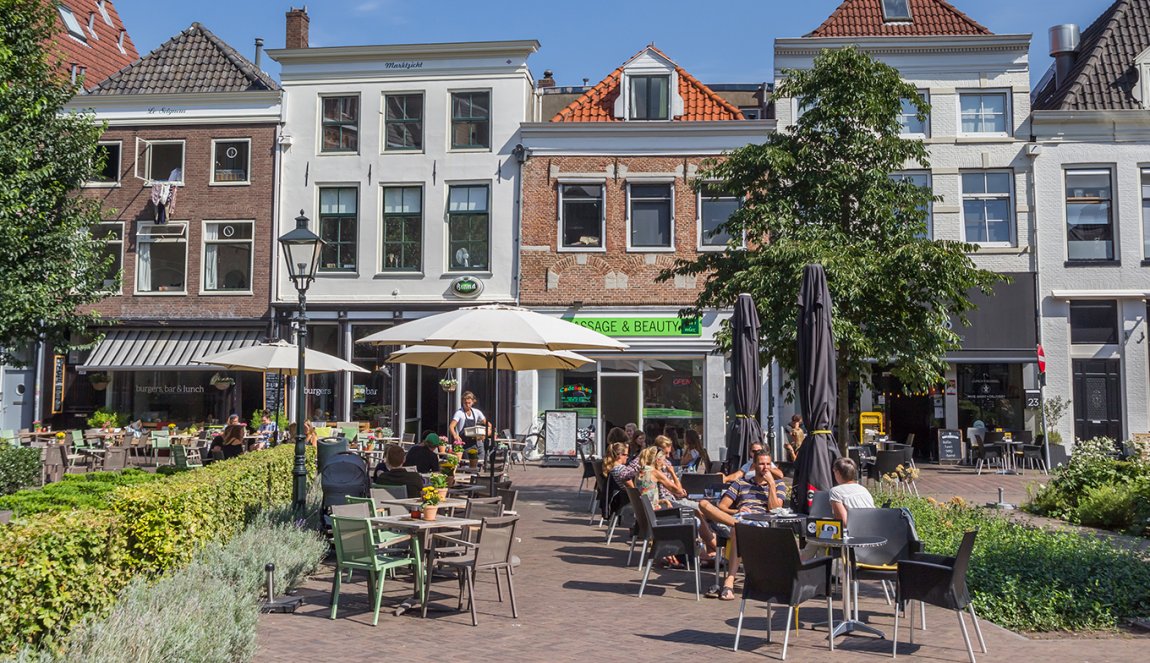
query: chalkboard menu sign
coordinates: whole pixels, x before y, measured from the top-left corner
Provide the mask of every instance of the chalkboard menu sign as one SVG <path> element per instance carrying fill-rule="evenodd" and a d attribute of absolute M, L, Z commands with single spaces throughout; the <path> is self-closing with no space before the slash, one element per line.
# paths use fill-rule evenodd
<path fill-rule="evenodd" d="M 51 414 L 58 414 L 63 411 L 65 387 L 65 370 L 66 368 L 64 355 L 53 355 L 53 383 L 51 405 Z"/>
<path fill-rule="evenodd" d="M 957 463 L 962 460 L 963 454 L 962 436 L 960 431 L 956 430 L 947 430 L 943 429 L 938 431 L 938 459 L 940 463 Z"/>
<path fill-rule="evenodd" d="M 283 411 L 284 407 L 284 403 L 286 380 L 283 374 L 268 372 L 264 374 L 264 409 L 270 411 Z"/>

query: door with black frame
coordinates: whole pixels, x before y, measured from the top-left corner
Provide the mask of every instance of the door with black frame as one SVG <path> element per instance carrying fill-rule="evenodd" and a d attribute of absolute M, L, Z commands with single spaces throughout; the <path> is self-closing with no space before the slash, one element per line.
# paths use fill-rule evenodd
<path fill-rule="evenodd" d="M 1120 363 L 1118 359 L 1076 359 L 1072 361 L 1073 375 L 1073 408 L 1076 438 L 1084 440 L 1103 436 L 1121 441 L 1123 428 L 1122 421 L 1120 380 Z"/>

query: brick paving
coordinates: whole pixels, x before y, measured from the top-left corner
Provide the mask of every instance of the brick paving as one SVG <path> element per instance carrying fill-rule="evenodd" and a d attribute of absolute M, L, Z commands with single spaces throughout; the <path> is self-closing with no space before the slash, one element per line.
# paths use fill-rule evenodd
<path fill-rule="evenodd" d="M 397 617 L 389 611 L 411 592 L 410 580 L 404 576 L 386 583 L 379 625 L 373 628 L 363 575 L 343 588 L 338 620 L 328 620 L 331 567 L 325 567 L 299 590 L 306 603 L 294 615 L 264 615 L 260 617 L 258 661 L 375 661 L 398 658 L 521 661 L 642 661 L 675 656 L 679 660 L 760 660 L 781 655 L 781 639 L 770 645 L 765 640 L 765 608 L 749 604 L 740 653 L 731 652 L 739 602 L 694 601 L 692 575 L 682 571 L 654 571 L 645 597 L 635 597 L 641 575 L 634 567 L 624 567 L 627 546 L 618 540 L 607 547 L 603 530 L 587 524 L 588 493 L 577 496 L 578 470 L 531 468 L 525 472 L 515 467 L 511 475 L 520 493 L 518 509 L 521 517 L 517 550 L 524 563 L 515 578 L 520 619 L 512 620 L 509 604 L 497 602 L 492 578 L 481 578 L 477 587 L 479 627 L 471 627 L 468 612 L 457 613 L 454 581 L 438 582 L 431 602 L 453 610 L 430 613 L 426 621 L 411 613 Z M 1032 660 L 1100 662 L 1142 660 L 1150 637 L 1122 635 L 1081 638 L 1029 639 L 983 620 L 989 654 L 977 656 L 980 661 Z M 1003 486 L 1007 502 L 1023 502 L 1028 484 L 1042 477 L 1029 471 L 1026 476 L 975 475 L 972 469 L 925 466 L 918 485 L 923 495 L 945 500 L 957 494 L 975 503 L 997 500 L 997 487 Z M 926 633 L 916 631 L 916 645 L 909 645 L 905 628 L 900 628 L 900 656 L 931 662 L 968 660 L 954 614 L 928 607 Z M 828 660 L 825 634 L 809 627 L 825 613 L 814 600 L 799 612 L 803 628 L 791 637 L 788 661 Z M 890 642 L 867 636 L 838 637 L 833 659 L 847 663 L 890 658 Z M 893 617 L 876 587 L 865 588 L 860 606 L 865 620 L 890 634 Z M 776 609 L 773 621 L 776 636 L 781 636 L 786 614 Z"/>

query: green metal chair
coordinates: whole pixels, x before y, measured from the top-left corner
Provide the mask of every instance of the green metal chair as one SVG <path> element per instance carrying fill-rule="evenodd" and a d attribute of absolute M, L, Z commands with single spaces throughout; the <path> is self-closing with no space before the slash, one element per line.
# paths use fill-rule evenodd
<path fill-rule="evenodd" d="M 414 567 L 417 584 L 422 582 L 422 565 L 417 554 L 400 557 L 377 553 L 378 542 L 368 519 L 337 516 L 332 516 L 333 542 L 335 546 L 337 562 L 333 583 L 330 619 L 336 619 L 343 570 L 362 570 L 368 572 L 368 589 L 373 601 L 373 626 L 378 625 L 379 611 L 386 571 L 406 566 Z"/>
<path fill-rule="evenodd" d="M 203 467 L 202 463 L 198 459 L 198 454 L 196 459 L 189 459 L 187 448 L 179 444 L 170 446 L 172 460 L 177 469 L 194 469 Z"/>
<path fill-rule="evenodd" d="M 151 438 L 151 451 L 153 460 L 153 464 L 158 465 L 159 451 L 166 448 L 171 453 L 172 446 L 169 434 L 166 432 L 153 431 L 150 436 Z M 169 455 L 169 464 L 173 458 Z"/>

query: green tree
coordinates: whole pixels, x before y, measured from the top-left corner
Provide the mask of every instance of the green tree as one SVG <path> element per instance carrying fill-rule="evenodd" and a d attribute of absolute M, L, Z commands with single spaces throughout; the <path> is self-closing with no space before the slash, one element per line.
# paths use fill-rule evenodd
<path fill-rule="evenodd" d="M 41 0 L 0 0 L 0 146 L 0 361 L 18 361 L 10 354 L 39 339 L 67 347 L 75 334 L 82 334 L 95 315 L 81 312 L 79 307 L 100 300 L 110 259 L 103 256 L 104 241 L 93 237 L 91 230 L 100 219 L 98 203 L 75 195 L 75 191 L 98 168 L 97 141 L 103 130 L 91 115 L 62 112 L 63 106 L 79 90 L 60 71 L 53 44 L 56 22 L 55 3 Z"/>
<path fill-rule="evenodd" d="M 972 304 L 968 295 L 975 288 L 987 293 L 1000 275 L 976 268 L 969 256 L 977 246 L 927 238 L 926 208 L 935 199 L 930 191 L 893 175 L 905 169 L 930 167 L 924 142 L 899 137 L 901 99 L 912 99 L 922 120 L 930 110 L 913 86 L 902 81 L 897 71 L 854 48 L 822 51 L 809 70 L 788 71 L 776 90 L 775 99 L 796 99 L 803 110 L 796 127 L 770 135 L 764 144 L 744 146 L 703 169 L 698 181 L 713 180 L 726 192 L 744 198 L 744 204 L 724 226 L 734 241 L 726 251 L 702 254 L 694 260 L 681 259 L 658 277 L 665 281 L 677 274 L 701 276 L 705 281 L 699 297 L 684 314 L 697 315 L 702 309 L 730 306 L 740 292 L 753 294 L 760 314 L 762 358 L 775 357 L 793 380 L 796 372 L 796 333 L 797 299 L 804 265 L 815 262 L 824 265 L 833 302 L 833 331 L 838 353 L 839 431 L 847 433 L 847 381 L 868 378 L 873 361 L 889 364 L 906 389 L 921 390 L 938 383 L 945 373 L 945 352 L 959 348 L 960 340 L 947 323 L 952 314 L 964 324 Z M 744 236 L 748 241 L 744 250 L 733 243 Z"/>

